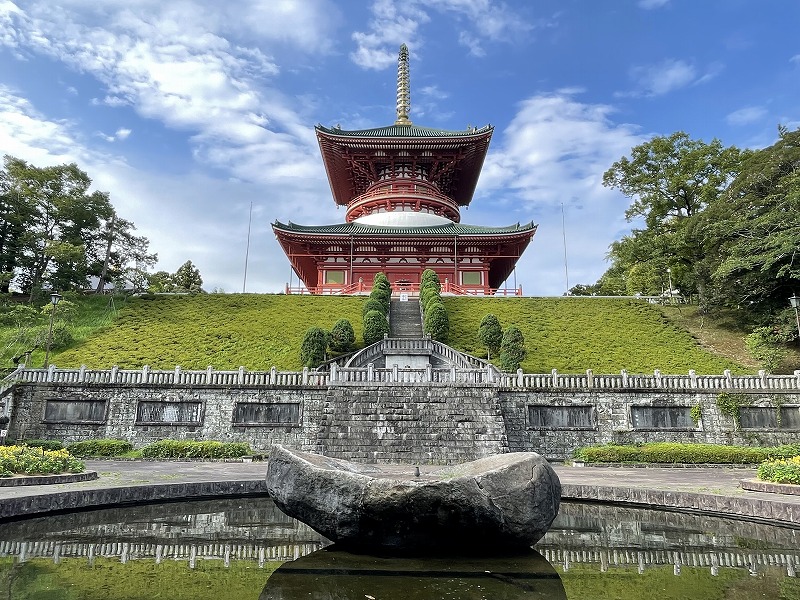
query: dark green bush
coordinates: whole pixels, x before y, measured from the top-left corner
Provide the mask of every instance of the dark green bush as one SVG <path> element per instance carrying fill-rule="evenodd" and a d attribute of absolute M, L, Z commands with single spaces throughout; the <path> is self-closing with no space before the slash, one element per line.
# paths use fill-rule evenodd
<path fill-rule="evenodd" d="M 306 332 L 301 345 L 300 352 L 300 356 L 301 362 L 304 367 L 315 368 L 325 361 L 326 357 L 326 351 L 329 341 L 329 333 L 318 327 L 311 327 Z"/>
<path fill-rule="evenodd" d="M 41 448 L 45 450 L 60 450 L 64 448 L 64 444 L 58 440 L 45 440 L 34 439 L 30 440 L 25 440 L 20 442 L 20 444 L 33 448 Z"/>
<path fill-rule="evenodd" d="M 521 331 L 516 327 L 512 325 L 507 328 L 503 334 L 500 350 L 499 360 L 501 369 L 508 372 L 512 372 L 517 370 L 526 356 L 525 341 Z"/>
<path fill-rule="evenodd" d="M 142 458 L 165 459 L 180 459 L 185 458 L 212 459 L 238 458 L 253 453 L 248 443 L 241 443 L 210 441 L 176 440 L 160 440 L 141 449 Z"/>
<path fill-rule="evenodd" d="M 381 287 L 374 287 L 370 293 L 369 299 L 375 300 L 381 303 L 383 307 L 383 313 L 388 314 L 390 306 L 391 300 L 391 290 L 387 288 Z"/>
<path fill-rule="evenodd" d="M 424 288 L 431 287 L 435 288 L 436 293 L 441 293 L 441 285 L 440 280 L 438 274 L 434 271 L 430 269 L 425 269 L 422 274 L 420 284 L 421 289 Z"/>
<path fill-rule="evenodd" d="M 369 298 L 363 305 L 362 313 L 362 317 L 366 315 L 369 311 L 376 311 L 380 312 L 385 315 L 386 311 L 385 305 L 380 300 L 373 298 Z"/>
<path fill-rule="evenodd" d="M 446 309 L 441 302 L 435 303 L 429 303 L 424 322 L 424 332 L 429 335 L 435 340 L 443 342 L 446 341 L 449 331 L 449 321 Z"/>
<path fill-rule="evenodd" d="M 347 352 L 351 350 L 355 347 L 355 334 L 351 322 L 345 319 L 339 319 L 331 330 L 329 346 L 335 352 Z"/>
<path fill-rule="evenodd" d="M 366 346 L 377 342 L 384 338 L 384 334 L 389 334 L 389 324 L 384 314 L 378 311 L 371 311 L 364 316 L 364 342 Z"/>
<path fill-rule="evenodd" d="M 479 325 L 478 336 L 482 344 L 487 350 L 489 356 L 498 354 L 502 342 L 503 332 L 498 318 L 494 314 L 490 313 L 484 316 Z"/>
<path fill-rule="evenodd" d="M 67 450 L 74 456 L 82 458 L 93 457 L 110 457 L 122 455 L 133 450 L 133 445 L 128 441 L 117 439 L 98 439 L 94 440 L 86 440 L 69 444 L 67 446 Z"/>
<path fill-rule="evenodd" d="M 612 444 L 579 448 L 574 451 L 573 457 L 578 460 L 600 463 L 632 462 L 700 464 L 757 464 L 768 459 L 789 458 L 800 453 L 800 445 L 788 445 L 773 447 L 730 446 L 711 444 L 688 444 L 660 442 L 637 445 L 620 445 Z"/>

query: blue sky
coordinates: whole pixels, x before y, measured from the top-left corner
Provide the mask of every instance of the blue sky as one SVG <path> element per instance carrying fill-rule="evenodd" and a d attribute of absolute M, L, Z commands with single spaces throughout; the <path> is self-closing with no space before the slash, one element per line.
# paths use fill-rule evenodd
<path fill-rule="evenodd" d="M 41 166 L 75 161 L 93 177 L 95 188 L 109 192 L 119 215 L 133 221 L 159 256 L 158 270 L 174 271 L 188 259 L 200 269 L 206 290 L 242 291 L 249 209 L 252 201 L 253 217 L 247 277 L 247 292 L 279 292 L 290 278 L 290 268 L 269 227 L 275 219 L 313 225 L 343 222 L 345 213 L 334 206 L 313 130 L 315 123 L 352 129 L 389 125 L 394 121 L 397 53 L 401 42 L 410 46 L 411 118 L 416 125 L 453 129 L 492 124 L 496 129 L 476 194 L 461 221 L 478 225 L 506 225 L 534 220 L 540 228 L 508 285 L 521 284 L 526 295 L 561 295 L 566 289 L 563 233 L 566 237 L 568 284 L 593 283 L 605 270 L 607 245 L 631 230 L 623 215 L 629 200 L 601 186 L 602 172 L 639 142 L 681 130 L 695 138 L 758 149 L 776 141 L 778 125 L 800 127 L 800 4 L 792 0 L 505 0 L 197 0 L 0 0 L 0 150 Z"/>

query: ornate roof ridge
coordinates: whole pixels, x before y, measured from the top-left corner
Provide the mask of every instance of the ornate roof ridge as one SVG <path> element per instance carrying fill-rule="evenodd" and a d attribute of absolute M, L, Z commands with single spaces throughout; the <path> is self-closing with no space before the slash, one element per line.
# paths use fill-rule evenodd
<path fill-rule="evenodd" d="M 275 229 L 297 233 L 338 234 L 407 235 L 411 234 L 422 235 L 491 235 L 521 233 L 537 229 L 537 225 L 532 221 L 525 224 L 517 223 L 513 225 L 497 227 L 471 225 L 460 223 L 455 223 L 436 225 L 405 227 L 372 225 L 366 225 L 353 222 L 327 225 L 305 225 L 295 224 L 290 221 L 286 224 L 276 220 L 272 225 Z"/>
<path fill-rule="evenodd" d="M 315 129 L 327 134 L 345 137 L 459 137 L 477 135 L 493 131 L 494 127 L 489 124 L 479 128 L 473 127 L 462 130 L 448 130 L 408 124 L 395 124 L 387 126 L 360 130 L 344 130 L 338 126 L 329 128 L 320 124 L 316 125 Z"/>

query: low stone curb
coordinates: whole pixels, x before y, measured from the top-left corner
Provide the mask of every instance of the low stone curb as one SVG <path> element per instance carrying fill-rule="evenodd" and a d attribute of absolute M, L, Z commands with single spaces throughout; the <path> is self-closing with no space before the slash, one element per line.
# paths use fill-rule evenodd
<path fill-rule="evenodd" d="M 62 484 L 89 481 L 97 479 L 99 475 L 94 471 L 86 471 L 88 472 L 51 475 L 37 475 L 15 476 L 7 478 L 0 478 L 0 487 L 9 487 L 39 485 Z"/>
<path fill-rule="evenodd" d="M 800 485 L 775 483 L 758 480 L 741 480 L 740 485 L 743 489 L 753 491 L 792 495 L 800 495 Z"/>
<path fill-rule="evenodd" d="M 786 524 L 797 528 L 800 524 L 800 504 L 785 502 L 769 499 L 757 499 L 750 497 L 736 497 L 701 493 L 590 485 L 570 484 L 562 483 L 562 500 L 590 501 L 658 509 L 689 511 L 723 517 L 744 519 L 771 524 Z"/>
<path fill-rule="evenodd" d="M 254 480 L 191 482 L 103 488 L 104 489 L 72 490 L 5 499 L 0 504 L 0 519 L 8 519 L 54 512 L 61 512 L 95 508 L 102 508 L 121 505 L 183 500 L 208 499 L 236 496 L 267 496 L 265 482 L 262 478 Z"/>
<path fill-rule="evenodd" d="M 265 479 L 172 483 L 125 486 L 96 489 L 61 491 L 4 499 L 0 504 L 0 520 L 51 513 L 133 504 L 239 496 L 267 496 Z M 800 505 L 771 499 L 759 499 L 709 494 L 622 487 L 562 483 L 562 500 L 598 502 L 655 509 L 688 511 L 722 517 L 744 519 L 771 524 L 800 526 Z"/>

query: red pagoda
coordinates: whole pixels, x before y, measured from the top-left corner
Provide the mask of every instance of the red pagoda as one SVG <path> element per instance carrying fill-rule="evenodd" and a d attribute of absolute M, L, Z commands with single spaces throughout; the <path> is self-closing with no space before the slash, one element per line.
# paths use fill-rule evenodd
<path fill-rule="evenodd" d="M 395 290 L 417 291 L 422 272 L 428 268 L 438 273 L 444 293 L 489 295 L 497 293 L 535 233 L 535 223 L 502 227 L 473 226 L 460 223 L 460 208 L 470 204 L 493 132 L 493 126 L 452 131 L 416 126 L 409 119 L 410 100 L 407 46 L 401 45 L 398 67 L 397 120 L 388 127 L 350 131 L 318 125 L 315 129 L 336 205 L 347 207 L 346 223 L 318 226 L 275 222 L 271 227 L 305 289 L 286 288 L 287 293 L 344 294 L 369 291 L 375 274 L 384 271 Z M 511 293 L 521 294 L 520 288 Z"/>

